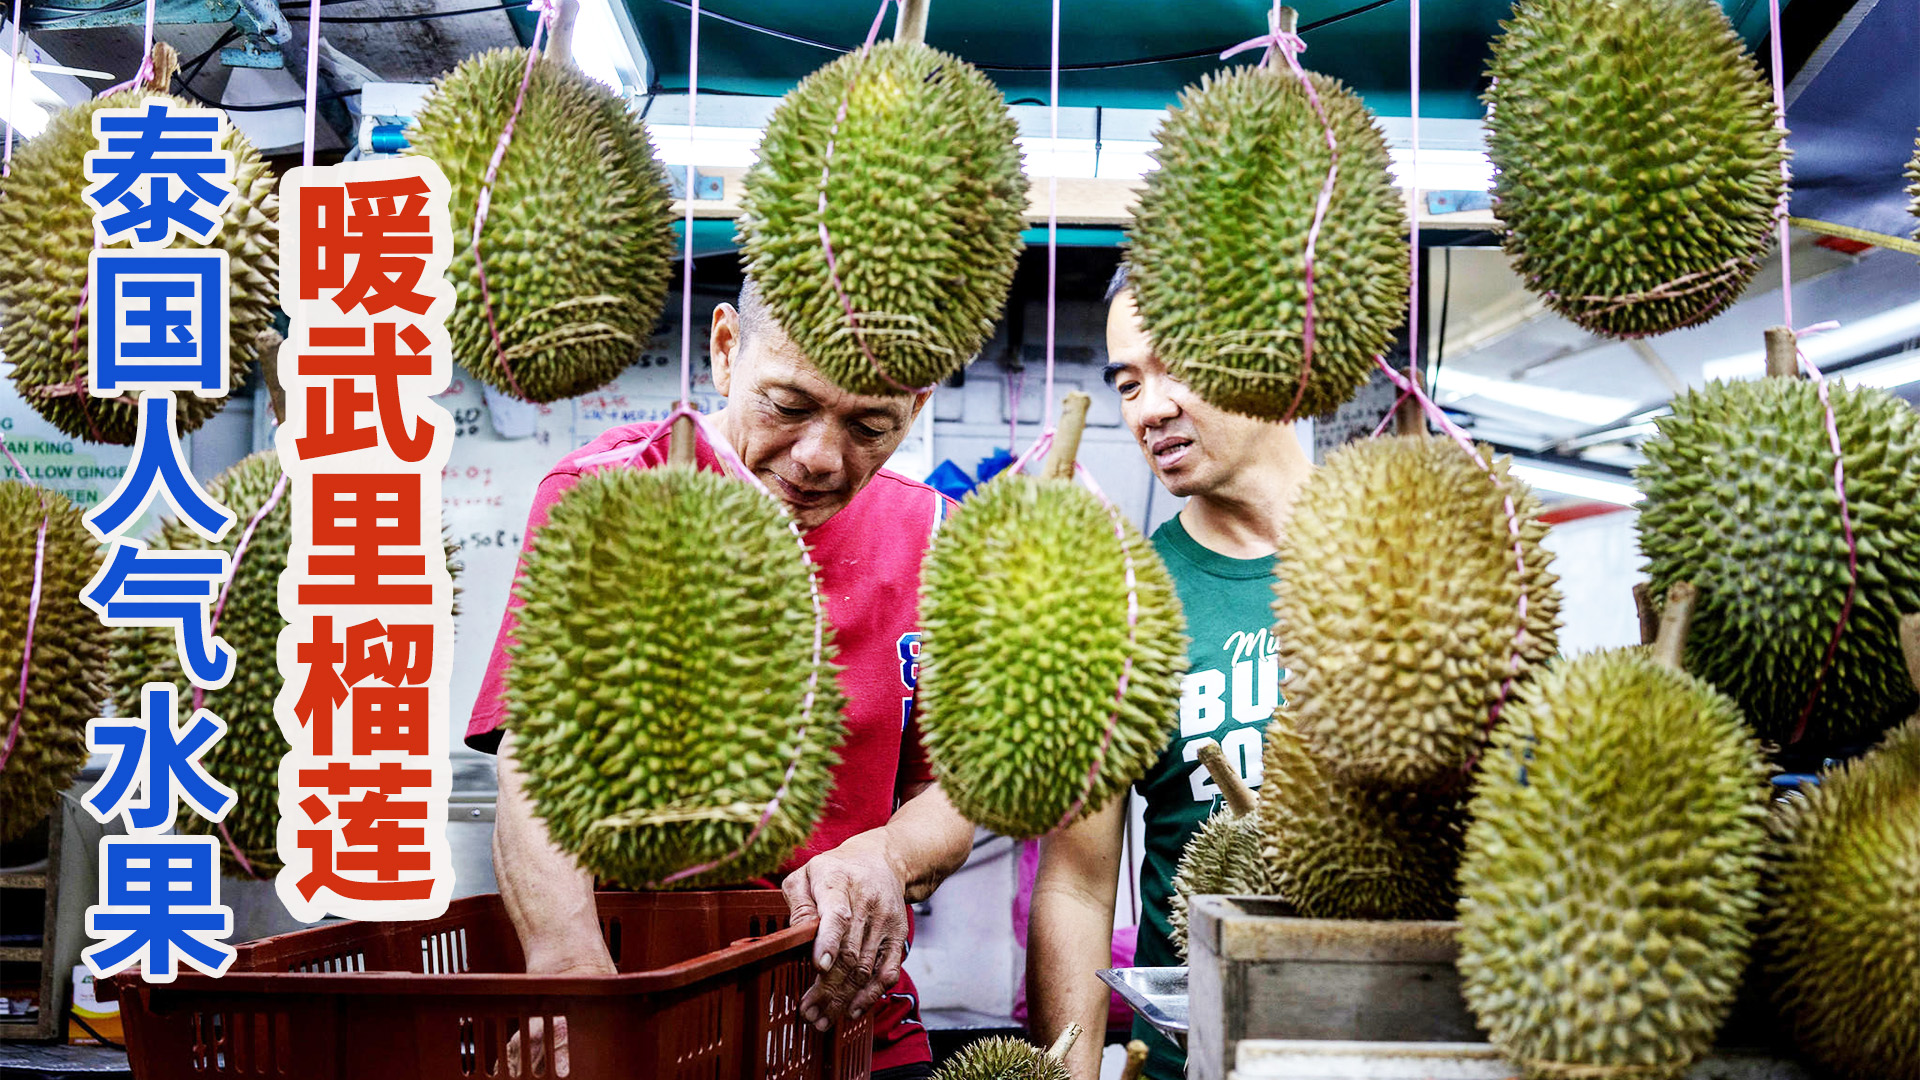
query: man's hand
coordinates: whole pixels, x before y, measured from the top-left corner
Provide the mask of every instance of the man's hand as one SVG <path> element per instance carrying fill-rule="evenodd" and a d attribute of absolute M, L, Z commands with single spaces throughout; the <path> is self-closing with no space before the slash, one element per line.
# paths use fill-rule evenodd
<path fill-rule="evenodd" d="M 786 877 L 782 885 L 794 924 L 818 920 L 813 956 L 821 975 L 801 999 L 802 1016 L 823 1032 L 843 1016 L 857 1020 L 898 982 L 906 950 L 909 926 L 906 904 L 906 879 L 888 857 L 883 830 L 875 830 L 854 837 L 834 850 L 820 854 Z"/>

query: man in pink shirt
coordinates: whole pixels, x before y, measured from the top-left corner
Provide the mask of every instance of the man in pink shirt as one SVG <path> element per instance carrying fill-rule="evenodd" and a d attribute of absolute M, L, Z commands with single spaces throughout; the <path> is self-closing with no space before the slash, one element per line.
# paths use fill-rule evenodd
<path fill-rule="evenodd" d="M 736 308 L 723 304 L 715 309 L 710 332 L 714 383 L 728 403 L 711 417 L 712 426 L 794 516 L 812 551 L 834 636 L 848 730 L 827 809 L 814 835 L 784 868 L 782 885 L 795 920 L 819 919 L 814 957 L 822 974 L 802 1000 L 802 1012 L 822 1030 L 841 1017 L 874 1013 L 876 1080 L 908 1080 L 929 1075 L 931 1053 L 911 985 L 901 968 L 912 932 L 907 904 L 923 899 L 968 858 L 974 833 L 935 784 L 912 721 L 919 638 L 917 608 L 920 561 L 951 504 L 931 488 L 880 468 L 908 432 L 929 392 L 856 397 L 829 383 L 773 321 L 749 281 Z M 467 731 L 468 745 L 499 754 L 499 792 L 494 839 L 494 869 L 531 973 L 614 973 L 596 918 L 592 877 L 553 844 L 528 803 L 501 697 L 518 602 L 510 603 Z M 538 488 L 525 536 L 529 548 L 553 505 L 581 476 L 580 460 L 625 447 L 639 447 L 626 467 L 651 468 L 665 463 L 669 441 L 660 423 L 616 427 L 557 464 Z M 720 470 L 719 460 L 703 435 L 695 451 L 698 468 Z"/>

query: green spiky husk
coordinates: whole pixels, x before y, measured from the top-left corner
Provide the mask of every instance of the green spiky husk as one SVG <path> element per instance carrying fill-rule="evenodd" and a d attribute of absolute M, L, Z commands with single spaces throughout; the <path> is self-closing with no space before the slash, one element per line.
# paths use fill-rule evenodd
<path fill-rule="evenodd" d="M 293 501 L 290 491 L 261 519 L 235 574 L 215 632 L 235 650 L 233 677 L 225 688 L 205 692 L 202 705 L 227 724 L 227 732 L 201 759 L 210 774 L 239 797 L 221 824 L 259 877 L 269 877 L 282 868 L 277 845 L 279 765 L 288 748 L 274 716 L 274 703 L 282 683 L 277 664 L 277 642 L 284 624 L 278 604 L 279 579 L 287 564 Z M 219 550 L 232 554 L 252 517 L 264 506 L 283 473 L 276 451 L 263 451 L 245 458 L 206 485 L 208 496 L 234 513 L 237 521 L 219 543 L 210 543 L 174 516 L 166 519 L 149 543 L 154 550 Z M 174 632 L 164 628 L 121 628 L 114 633 L 112 660 L 112 692 L 120 716 L 141 716 L 140 688 L 147 682 L 169 683 L 179 692 L 180 717 L 190 713 L 193 688 L 180 668 Z M 176 821 L 179 832 L 219 835 L 215 824 L 198 815 L 182 813 Z M 219 845 L 224 873 L 237 877 L 248 876 L 225 839 Z M 342 740 L 348 728 L 344 708 L 335 724 Z"/>
<path fill-rule="evenodd" d="M 458 298 L 448 324 L 455 358 L 468 372 L 499 391 L 543 403 L 576 396 L 606 384 L 640 356 L 662 311 L 676 244 L 667 179 L 643 124 L 609 90 L 572 66 L 543 58 L 535 63 L 513 139 L 494 181 L 480 249 L 499 345 L 489 325 L 470 234 L 485 173 L 525 77 L 526 51 L 506 48 L 472 56 L 440 79 L 408 130 L 412 152 L 438 162 L 450 182 L 455 257 L 448 273 Z"/>
<path fill-rule="evenodd" d="M 966 818 L 1009 837 L 1030 838 L 1097 811 L 1144 773 L 1171 738 L 1187 656 L 1184 616 L 1167 570 L 1151 545 L 1123 520 L 1124 541 L 1115 535 L 1116 518 L 1091 492 L 1072 483 L 1006 475 L 975 494 L 940 532 L 924 564 L 920 597 L 922 624 L 918 712 L 922 740 L 945 794 Z M 1138 616 L 1129 641 L 1128 562 L 1135 578 Z M 1128 675 L 1123 699 L 1115 701 L 1124 671 Z"/>
<path fill-rule="evenodd" d="M 1169 915 L 1172 942 L 1182 959 L 1188 955 L 1189 904 L 1191 896 L 1208 894 L 1264 896 L 1278 894 L 1278 881 L 1263 853 L 1264 839 L 1255 813 L 1236 817 L 1224 808 L 1208 818 L 1183 850 L 1172 881 L 1172 893 Z"/>
<path fill-rule="evenodd" d="M 1614 650 L 1552 663 L 1534 678 L 1497 732 L 1477 772 L 1461 882 L 1459 961 L 1464 997 L 1492 1042 L 1533 1077 L 1557 1076 L 1554 1066 L 1645 1069 L 1648 1076 L 1677 1077 L 1711 1044 L 1733 1000 L 1747 959 L 1764 843 L 1766 772 L 1758 745 L 1733 702 L 1702 680 L 1653 663 L 1638 650 Z"/>
<path fill-rule="evenodd" d="M 749 486 L 715 473 L 665 466 L 647 471 L 613 467 L 585 477 L 558 502 L 527 555 L 515 592 L 523 599 L 506 684 L 507 719 L 529 795 L 555 843 L 597 876 L 622 887 L 658 888 L 673 874 L 715 859 L 725 864 L 667 886 L 704 889 L 772 874 L 810 836 L 824 809 L 845 728 L 829 633 L 814 666 L 815 610 L 810 575 L 781 506 Z M 779 801 L 763 827 L 757 826 L 779 792 Z"/>
<path fill-rule="evenodd" d="M 1920 716 L 1892 730 L 1881 746 L 1864 757 L 1829 771 L 1803 801 L 1789 802 L 1775 818 L 1779 853 L 1769 869 L 1766 944 L 1776 997 L 1802 1048 L 1823 1068 L 1849 1080 L 1915 1080 L 1920 1077 L 1920 913 Z"/>
<path fill-rule="evenodd" d="M 1509 461 L 1483 449 L 1478 463 L 1447 438 L 1420 436 L 1366 440 L 1336 451 L 1300 491 L 1280 548 L 1274 606 L 1290 705 L 1314 752 L 1348 783 L 1416 787 L 1457 781 L 1466 763 L 1484 743 L 1493 705 L 1555 652 L 1560 601 L 1536 496 L 1509 472 Z M 1519 520 L 1519 542 L 1527 574 L 1520 574 L 1506 507 L 1509 496 Z M 1525 635 L 1520 637 L 1519 604 L 1525 589 Z M 1500 483 L 1489 478 L 1487 460 Z"/>
<path fill-rule="evenodd" d="M 1071 1074 L 1063 1063 L 1048 1056 L 1047 1052 L 1018 1038 L 996 1036 L 977 1040 L 943 1063 L 933 1074 L 933 1080 L 1071 1080 Z"/>
<path fill-rule="evenodd" d="M 1455 879 L 1465 825 L 1464 795 L 1458 792 L 1438 794 L 1352 786 L 1339 780 L 1312 753 L 1287 714 L 1277 712 L 1266 728 L 1262 793 L 1256 814 L 1264 837 L 1263 855 L 1270 865 L 1278 891 L 1303 917 L 1346 919 L 1446 919 L 1452 915 L 1456 898 Z"/>
<path fill-rule="evenodd" d="M 757 161 L 745 177 L 739 225 L 743 257 L 776 322 L 828 379 L 853 394 L 882 394 L 935 384 L 968 363 L 994 331 L 1018 263 L 1028 190 L 1013 122 L 998 87 L 965 61 L 920 44 L 895 41 L 846 55 L 811 74 L 790 91 L 770 118 Z M 824 218 L 844 299 L 833 283 L 820 237 L 823 166 L 829 166 Z M 844 100 L 845 119 L 835 123 Z"/>
<path fill-rule="evenodd" d="M 82 523 L 82 512 L 59 493 L 14 481 L 0 481 L 0 742 L 19 714 L 18 734 L 0 777 L 0 841 L 12 840 L 31 829 L 50 812 L 87 760 L 85 732 L 88 721 L 102 714 L 110 633 L 79 596 L 97 569 L 97 545 Z M 42 520 L 48 522 L 24 713 L 19 711 L 20 668 L 33 583 L 36 544 Z"/>
<path fill-rule="evenodd" d="M 1494 43 L 1489 71 L 1487 147 L 1496 168 L 1493 196 L 1505 247 L 1521 277 L 1553 310 L 1592 332 L 1622 337 L 1655 334 L 1708 321 L 1738 299 L 1767 253 L 1785 183 L 1781 168 L 1785 152 L 1767 84 L 1719 5 L 1688 0 L 1523 0 Z"/>
<path fill-rule="evenodd" d="M 1408 272 L 1404 204 L 1389 174 L 1386 142 L 1363 103 L 1335 79 L 1309 74 L 1333 130 L 1339 155 L 1338 175 L 1314 249 L 1315 341 L 1305 388 L 1302 392 L 1306 241 L 1329 166 L 1326 129 L 1297 77 L 1278 64 L 1214 74 L 1184 92 L 1158 133 L 1160 168 L 1148 174 L 1126 245 L 1132 284 L 1144 328 L 1170 373 L 1216 407 L 1269 420 L 1328 414 L 1365 384 L 1405 317 Z"/>
<path fill-rule="evenodd" d="M 1655 597 L 1663 597 L 1672 584 L 1690 579 L 1701 591 L 1688 642 L 1687 667 L 1731 695 L 1763 739 L 1787 743 L 1813 693 L 1849 587 L 1847 545 L 1833 481 L 1834 460 L 1817 387 L 1799 379 L 1770 378 L 1710 385 L 1678 396 L 1636 474 L 1644 493 L 1637 525 Z M 1920 415 L 1883 390 L 1834 385 L 1829 390 L 1844 457 L 1849 512 L 1859 560 L 1859 587 L 1831 669 L 1823 681 L 1804 736 L 1810 749 L 1873 736 L 1916 708 L 1896 637 L 1898 616 L 1920 608 Z"/>
<path fill-rule="evenodd" d="M 87 309 L 80 306 L 94 241 L 91 207 L 83 200 L 85 154 L 98 148 L 91 117 L 102 108 L 137 108 L 146 100 L 164 101 L 174 108 L 196 108 L 185 100 L 130 89 L 57 113 L 41 135 L 18 146 L 10 178 L 0 182 L 0 234 L 17 240 L 0 246 L 0 352 L 12 365 L 11 378 L 22 399 L 65 434 L 90 441 L 132 445 L 138 430 L 137 406 L 132 394 L 105 400 L 64 392 L 87 377 L 89 332 Z M 230 386 L 238 388 L 257 358 L 255 340 L 271 323 L 278 297 L 278 206 L 275 176 L 244 135 L 228 121 L 221 147 L 235 154 L 234 196 L 214 244 L 229 254 L 229 309 L 228 374 Z M 191 433 L 226 404 L 227 398 L 202 398 L 186 392 L 177 394 L 177 431 Z"/>

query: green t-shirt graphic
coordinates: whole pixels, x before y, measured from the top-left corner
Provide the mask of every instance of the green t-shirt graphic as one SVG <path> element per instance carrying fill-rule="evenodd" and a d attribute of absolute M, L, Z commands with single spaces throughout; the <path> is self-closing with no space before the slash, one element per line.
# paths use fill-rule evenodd
<path fill-rule="evenodd" d="M 1202 744 L 1216 741 L 1250 787 L 1261 785 L 1261 733 L 1281 700 L 1278 646 L 1272 635 L 1273 556 L 1235 560 L 1197 544 L 1176 515 L 1155 531 L 1151 540 L 1167 566 L 1184 609 L 1190 638 L 1190 669 L 1183 682 L 1178 734 L 1137 786 L 1145 801 L 1145 858 L 1141 873 L 1142 918 L 1134 964 L 1143 967 L 1178 966 L 1183 963 L 1171 943 L 1168 920 L 1173 876 L 1183 848 L 1220 802 L 1218 789 L 1197 756 Z M 1145 1040 L 1152 1051 L 1145 1074 L 1153 1080 L 1180 1080 L 1184 1075 L 1184 1057 L 1173 1042 L 1136 1017 L 1133 1037 Z"/>

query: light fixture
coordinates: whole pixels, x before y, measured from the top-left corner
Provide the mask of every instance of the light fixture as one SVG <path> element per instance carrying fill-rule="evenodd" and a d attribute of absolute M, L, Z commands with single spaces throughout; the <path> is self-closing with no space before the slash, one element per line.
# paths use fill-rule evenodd
<path fill-rule="evenodd" d="M 1568 495 L 1594 502 L 1604 502 L 1622 506 L 1632 506 L 1643 498 L 1642 492 L 1630 484 L 1583 473 L 1514 460 L 1509 467 L 1509 472 L 1525 481 L 1536 489 Z"/>
<path fill-rule="evenodd" d="M 1846 360 L 1864 353 L 1920 334 L 1920 301 L 1913 301 L 1844 324 L 1837 329 L 1800 338 L 1799 346 L 1805 355 L 1817 364 Z M 1755 350 L 1704 363 L 1702 370 L 1704 378 L 1729 380 L 1761 377 L 1765 371 L 1765 350 Z"/>
<path fill-rule="evenodd" d="M 607 0 L 578 0 L 578 11 L 571 43 L 571 60 L 582 72 L 608 86 L 624 98 L 643 91 L 649 81 L 644 51 L 639 44 L 624 3 L 616 5 Z"/>
<path fill-rule="evenodd" d="M 1533 385 L 1528 385 L 1466 373 L 1454 368 L 1443 368 L 1438 377 L 1439 390 L 1448 405 L 1464 397 L 1478 397 L 1560 419 L 1583 421 L 1590 425 L 1610 421 L 1621 416 L 1636 404 L 1636 400 Z"/>
<path fill-rule="evenodd" d="M 1894 389 L 1920 382 L 1920 350 L 1914 350 L 1840 372 L 1839 376 L 1852 385 Z"/>
<path fill-rule="evenodd" d="M 8 50 L 0 55 L 0 122 L 11 121 L 16 138 L 37 136 L 44 131 L 51 118 L 47 106 L 58 107 L 63 104 L 61 97 L 34 75 L 24 50 L 18 62 L 11 60 L 13 31 L 10 25 L 5 31 L 0 31 L 0 45 Z"/>

